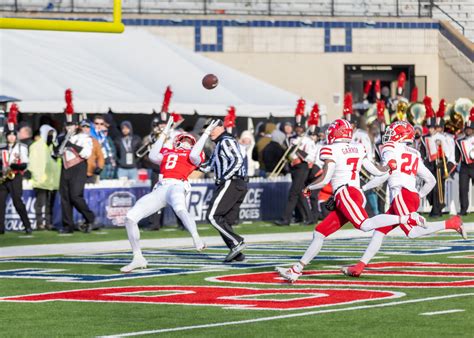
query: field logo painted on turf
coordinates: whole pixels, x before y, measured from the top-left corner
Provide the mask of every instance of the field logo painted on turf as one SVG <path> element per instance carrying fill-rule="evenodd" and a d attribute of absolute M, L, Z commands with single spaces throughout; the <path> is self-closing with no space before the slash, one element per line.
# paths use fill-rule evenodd
<path fill-rule="evenodd" d="M 133 286 L 131 287 L 116 287 L 65 291 L 37 294 L 6 297 L 0 298 L 0 301 L 15 302 L 37 302 L 62 301 L 132 303 L 165 304 L 185 305 L 218 306 L 223 308 L 240 309 L 275 310 L 295 310 L 327 306 L 352 304 L 358 302 L 397 298 L 404 296 L 401 292 L 347 289 L 260 289 L 236 287 L 196 286 Z M 286 299 L 276 298 L 287 295 Z"/>

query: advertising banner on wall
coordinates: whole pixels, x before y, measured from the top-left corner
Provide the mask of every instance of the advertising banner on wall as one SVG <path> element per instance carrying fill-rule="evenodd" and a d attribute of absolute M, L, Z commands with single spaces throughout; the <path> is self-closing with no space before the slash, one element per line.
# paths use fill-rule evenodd
<path fill-rule="evenodd" d="M 150 192 L 150 187 L 142 184 L 129 187 L 94 187 L 86 188 L 84 194 L 87 203 L 96 216 L 96 223 L 107 227 L 117 227 L 124 226 L 126 213 L 140 197 Z M 248 191 L 239 211 L 241 221 L 275 220 L 279 218 L 286 204 L 289 187 L 289 181 L 272 181 L 257 179 L 248 183 Z M 191 191 L 186 195 L 188 210 L 198 223 L 207 223 L 206 216 L 210 201 L 215 187 L 214 183 L 208 181 L 201 183 L 193 183 Z M 6 230 L 20 231 L 24 229 L 20 219 L 10 199 L 8 198 L 6 210 Z M 25 189 L 23 193 L 23 198 L 34 230 L 36 228 L 35 205 L 35 196 L 33 190 Z M 61 207 L 58 195 L 54 204 L 53 221 L 56 228 L 61 228 Z M 164 224 L 168 225 L 177 223 L 174 214 L 170 207 L 166 207 L 164 211 Z M 82 217 L 74 210 L 74 217 L 76 222 L 82 222 Z"/>

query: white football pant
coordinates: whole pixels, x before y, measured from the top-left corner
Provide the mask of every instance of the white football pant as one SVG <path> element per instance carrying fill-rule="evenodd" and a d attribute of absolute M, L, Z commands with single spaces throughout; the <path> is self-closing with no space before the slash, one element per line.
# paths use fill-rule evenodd
<path fill-rule="evenodd" d="M 126 219 L 126 227 L 127 233 L 134 255 L 141 255 L 141 250 L 139 245 L 140 235 L 138 223 L 141 219 L 148 217 L 162 209 L 167 205 L 171 206 L 186 228 L 190 233 L 193 239 L 196 243 L 201 241 L 197 232 L 196 223 L 187 210 L 185 199 L 186 195 L 189 190 L 189 183 L 174 179 L 164 179 L 156 185 L 153 191 L 141 197 L 132 208 L 128 211 Z"/>

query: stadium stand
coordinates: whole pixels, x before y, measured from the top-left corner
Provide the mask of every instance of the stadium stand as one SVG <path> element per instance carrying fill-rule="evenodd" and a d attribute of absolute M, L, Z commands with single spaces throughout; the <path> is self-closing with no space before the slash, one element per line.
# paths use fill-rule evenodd
<path fill-rule="evenodd" d="M 326 16 L 349 17 L 431 17 L 437 19 L 449 21 L 470 40 L 474 41 L 474 2 L 470 0 L 372 0 L 296 0 L 292 1 L 284 0 L 249 0 L 245 1 L 225 0 L 201 0 L 197 1 L 183 0 L 123 0 L 123 13 L 165 13 L 188 14 L 219 14 L 242 15 L 271 15 L 294 16 Z M 113 2 L 100 0 L 1 0 L 0 5 L 0 10 L 7 11 L 29 11 L 90 13 L 95 12 L 111 12 Z"/>

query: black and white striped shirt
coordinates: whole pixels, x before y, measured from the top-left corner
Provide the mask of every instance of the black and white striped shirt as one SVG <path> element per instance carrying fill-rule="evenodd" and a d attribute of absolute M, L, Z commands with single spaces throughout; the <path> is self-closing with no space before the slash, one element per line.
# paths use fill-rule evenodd
<path fill-rule="evenodd" d="M 223 133 L 216 141 L 216 146 L 209 161 L 210 167 L 214 171 L 216 180 L 228 180 L 235 176 L 238 176 L 244 178 L 247 174 L 246 170 L 243 164 L 244 163 L 242 155 L 239 149 L 239 145 L 234 137 L 227 133 Z"/>

